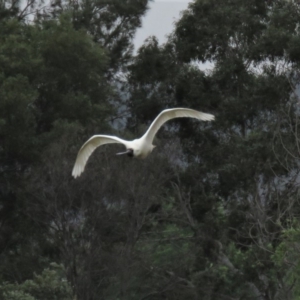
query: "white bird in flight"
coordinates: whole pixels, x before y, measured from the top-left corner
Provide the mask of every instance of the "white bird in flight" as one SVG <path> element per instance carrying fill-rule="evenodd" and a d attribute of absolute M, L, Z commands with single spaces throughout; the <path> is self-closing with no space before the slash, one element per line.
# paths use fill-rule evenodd
<path fill-rule="evenodd" d="M 155 146 L 152 143 L 155 135 L 162 125 L 169 120 L 174 118 L 178 118 L 187 117 L 194 118 L 205 121 L 210 121 L 216 119 L 213 115 L 197 111 L 192 109 L 182 108 L 165 109 L 160 113 L 152 123 L 146 132 L 141 138 L 130 141 L 124 140 L 120 138 L 115 136 L 103 135 L 95 135 L 85 142 L 79 151 L 76 160 L 75 164 L 73 168 L 72 175 L 75 178 L 81 175 L 82 171 L 83 172 L 88 159 L 95 149 L 100 146 L 106 144 L 115 143 L 119 143 L 123 144 L 126 148 L 126 152 L 117 153 L 117 155 L 121 155 L 126 154 L 131 157 L 145 158 L 151 153 Z"/>

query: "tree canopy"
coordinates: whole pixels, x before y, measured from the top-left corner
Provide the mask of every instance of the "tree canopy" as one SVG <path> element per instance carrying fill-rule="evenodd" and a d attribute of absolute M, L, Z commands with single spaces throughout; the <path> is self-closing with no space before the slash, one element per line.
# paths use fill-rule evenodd
<path fill-rule="evenodd" d="M 132 40 L 148 5 L 148 0 L 113 0 L 53 1 L 49 5 L 33 0 L 27 2 L 2 0 L 0 4 L 0 258 L 0 298 L 5 300 L 74 299 L 80 300 L 107 299 L 153 300 L 246 299 L 278 299 L 297 300 L 300 296 L 299 225 L 299 126 L 300 6 L 296 1 L 276 0 L 194 0 L 182 14 L 165 44 L 160 45 L 155 37 L 149 37 L 133 56 Z M 90 159 L 82 176 L 76 180 L 70 175 L 79 147 L 93 134 L 112 134 L 131 139 L 142 133 L 163 108 L 186 107 L 214 114 L 217 120 L 208 123 L 185 119 L 170 120 L 158 133 L 155 143 L 157 147 L 145 161 L 114 156 L 119 145 L 104 146 L 97 150 Z M 211 64 L 210 71 L 203 71 L 202 62 Z"/>

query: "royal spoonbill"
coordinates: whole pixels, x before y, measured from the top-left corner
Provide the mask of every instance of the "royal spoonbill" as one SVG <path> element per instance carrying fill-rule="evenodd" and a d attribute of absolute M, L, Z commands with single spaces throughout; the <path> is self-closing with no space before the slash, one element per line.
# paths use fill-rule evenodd
<path fill-rule="evenodd" d="M 187 117 L 194 118 L 205 121 L 210 121 L 215 119 L 213 115 L 186 108 L 174 108 L 164 110 L 157 116 L 150 126 L 146 132 L 141 138 L 130 141 L 124 140 L 120 138 L 115 136 L 103 135 L 95 135 L 85 142 L 79 151 L 76 160 L 75 164 L 73 168 L 72 174 L 75 178 L 81 175 L 84 170 L 87 161 L 89 157 L 97 147 L 106 144 L 115 143 L 119 143 L 123 144 L 126 148 L 126 152 L 117 153 L 117 155 L 121 155 L 126 154 L 131 157 L 146 158 L 152 151 L 155 146 L 152 143 L 155 135 L 162 125 L 169 120 L 174 118 L 178 118 Z"/>

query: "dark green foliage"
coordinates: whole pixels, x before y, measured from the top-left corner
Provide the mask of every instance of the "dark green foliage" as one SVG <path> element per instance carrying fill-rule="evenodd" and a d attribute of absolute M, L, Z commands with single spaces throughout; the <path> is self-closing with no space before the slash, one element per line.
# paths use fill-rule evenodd
<path fill-rule="evenodd" d="M 37 226 L 28 210 L 29 201 L 24 195 L 25 188 L 28 184 L 35 165 L 40 164 L 43 152 L 52 144 L 56 144 L 63 132 L 67 131 L 69 127 L 74 127 L 73 136 L 67 140 L 68 147 L 72 147 L 72 143 L 84 124 L 87 132 L 92 125 L 99 124 L 102 129 L 107 128 L 107 124 L 104 120 L 108 113 L 112 113 L 112 105 L 108 102 L 113 90 L 104 74 L 107 68 L 107 58 L 103 49 L 94 43 L 91 38 L 82 31 L 74 30 L 69 15 L 62 15 L 59 20 L 41 20 L 35 25 L 30 25 L 15 19 L 3 19 L 0 28 L 0 141 L 0 168 L 1 242 L 1 276 L 3 280 L 16 281 L 20 282 L 32 276 L 34 270 L 40 272 L 47 264 L 49 259 L 57 259 L 57 249 L 43 237 L 44 230 L 49 230 L 44 226 Z"/>
<path fill-rule="evenodd" d="M 50 14 L 56 15 L 62 13 L 62 11 L 71 11 L 73 24 L 75 29 L 82 29 L 90 33 L 94 41 L 98 43 L 107 50 L 107 54 L 109 59 L 110 69 L 107 70 L 110 76 L 114 76 L 114 72 L 115 72 L 123 68 L 128 62 L 131 56 L 132 50 L 132 39 L 134 36 L 136 29 L 141 26 L 141 16 L 146 12 L 148 0 L 128 0 L 124 1 L 114 0 L 99 0 L 95 1 L 87 0 L 72 2 L 74 1 L 68 1 L 60 0 L 53 3 L 53 9 Z"/>
<path fill-rule="evenodd" d="M 0 285 L 0 290 L 1 298 L 7 300 L 48 300 L 46 299 L 52 300 L 56 299 L 65 300 L 72 300 L 72 290 L 65 277 L 64 270 L 62 266 L 55 263 L 51 263 L 51 269 L 45 269 L 40 276 L 35 274 L 33 280 L 28 280 L 20 284 L 14 284 L 4 283 Z"/>
<path fill-rule="evenodd" d="M 299 171 L 299 31 L 299 4 L 292 1 L 197 0 L 191 3 L 178 22 L 167 43 L 161 47 L 155 37 L 150 37 L 132 58 L 132 37 L 147 7 L 147 0 L 98 1 L 56 1 L 42 11 L 37 1 L 24 10 L 17 0 L 11 4 L 0 1 L 0 298 L 19 300 L 56 299 L 60 300 L 127 299 L 133 300 L 152 299 L 198 300 L 203 299 L 299 299 L 299 201 L 298 193 Z M 93 134 L 106 133 L 132 139 L 141 134 L 163 108 L 188 107 L 216 114 L 216 121 L 207 123 L 186 119 L 171 120 L 158 134 L 154 144 L 158 146 L 145 161 L 114 156 L 122 146 L 112 145 L 101 147 L 90 158 L 82 176 L 75 180 L 70 175 L 77 152 L 84 141 Z M 200 70 L 200 63 L 209 60 L 214 64 L 209 72 Z M 126 70 L 127 82 L 118 82 L 119 70 Z M 31 23 L 24 16 L 34 8 L 38 8 Z M 123 127 L 116 125 L 113 120 L 122 120 Z"/>
<path fill-rule="evenodd" d="M 103 49 L 93 43 L 91 39 L 82 31 L 77 31 L 73 29 L 70 18 L 66 14 L 60 18 L 60 22 L 47 21 L 42 24 L 42 27 L 37 34 L 38 45 L 43 62 L 40 71 L 41 73 L 38 79 L 39 98 L 36 104 L 40 110 L 44 112 L 39 121 L 39 130 L 44 131 L 48 131 L 51 127 L 54 120 L 63 119 L 72 122 L 79 122 L 84 125 L 86 125 L 96 118 L 102 119 L 111 111 L 107 99 L 109 92 L 109 87 L 104 77 L 104 73 L 106 68 L 106 57 Z"/>
<path fill-rule="evenodd" d="M 182 193 L 190 204 L 191 214 L 186 215 L 201 244 L 194 271 L 198 280 L 195 289 L 201 298 L 208 299 L 235 297 L 246 299 L 258 298 L 265 294 L 277 300 L 283 289 L 289 289 L 291 285 L 285 278 L 288 268 L 278 273 L 272 256 L 279 245 L 283 227 L 278 221 L 286 223 L 299 209 L 292 195 L 295 186 L 292 182 L 297 178 L 299 169 L 296 162 L 300 154 L 294 145 L 298 143 L 296 99 L 292 95 L 296 92 L 294 74 L 298 73 L 296 55 L 298 33 L 299 5 L 284 1 L 198 1 L 192 3 L 177 24 L 174 33 L 166 46 L 160 48 L 154 40 L 143 46 L 131 69 L 132 89 L 135 124 L 139 123 L 139 118 L 151 120 L 162 106 L 185 106 L 216 113 L 216 120 L 212 126 L 185 120 L 175 122 L 180 124 L 179 133 L 187 168 L 179 174 Z M 212 71 L 204 73 L 197 68 L 198 61 L 213 60 L 214 66 Z M 244 261 L 234 261 L 234 252 L 238 252 Z M 174 127 L 170 127 L 169 137 L 174 137 Z M 292 292 L 287 294 L 288 299 L 293 299 Z M 143 96 L 136 101 L 136 95 Z M 185 278 L 191 278 L 193 273 Z M 279 282 L 284 282 L 282 288 Z"/>

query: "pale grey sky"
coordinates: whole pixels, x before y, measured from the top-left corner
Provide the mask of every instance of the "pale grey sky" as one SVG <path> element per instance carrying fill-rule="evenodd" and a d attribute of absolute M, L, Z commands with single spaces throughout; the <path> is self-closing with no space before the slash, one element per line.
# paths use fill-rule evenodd
<path fill-rule="evenodd" d="M 174 22 L 178 20 L 180 16 L 181 11 L 187 9 L 189 3 L 194 0 L 156 0 L 149 3 L 149 9 L 146 14 L 143 18 L 142 23 L 142 27 L 138 29 L 134 40 L 135 52 L 136 54 L 137 49 L 141 46 L 148 37 L 153 35 L 158 38 L 159 44 L 163 44 L 166 40 L 166 36 L 172 32 L 174 28 Z M 210 62 L 206 62 L 204 63 L 197 63 L 200 69 L 209 71 L 213 68 L 214 64 Z"/>
<path fill-rule="evenodd" d="M 160 44 L 164 43 L 166 40 L 166 36 L 172 32 L 174 28 L 174 22 L 179 19 L 181 11 L 186 9 L 188 7 L 188 3 L 192 0 L 156 0 L 149 3 L 149 9 L 144 17 L 142 21 L 142 26 L 137 32 L 134 41 L 135 51 L 143 44 L 144 40 L 153 35 L 157 37 Z"/>

